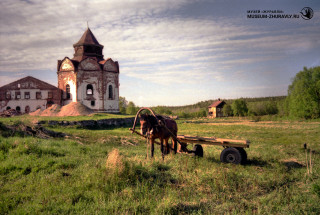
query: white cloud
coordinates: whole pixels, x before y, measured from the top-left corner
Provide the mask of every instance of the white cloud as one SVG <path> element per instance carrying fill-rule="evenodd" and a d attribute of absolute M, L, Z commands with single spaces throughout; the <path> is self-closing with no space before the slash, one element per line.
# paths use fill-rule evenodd
<path fill-rule="evenodd" d="M 186 84 L 183 90 L 187 90 L 189 85 L 194 85 L 214 82 L 209 91 L 218 91 L 214 86 L 219 82 L 232 82 L 250 80 L 253 76 L 266 79 L 265 71 L 275 71 L 275 66 L 269 62 L 284 62 L 291 63 L 291 57 L 300 53 L 304 54 L 320 46 L 319 29 L 313 25 L 297 23 L 295 27 L 276 30 L 269 26 L 251 25 L 247 19 L 223 17 L 217 20 L 211 16 L 198 17 L 174 15 L 166 15 L 171 11 L 178 11 L 181 7 L 192 3 L 194 1 L 180 0 L 175 1 L 163 0 L 150 2 L 145 0 L 126 1 L 114 0 L 103 1 L 99 0 L 56 0 L 52 1 L 34 0 L 27 1 L 9 0 L 1 0 L 0 5 L 0 72 L 3 82 L 9 82 L 8 72 L 15 73 L 22 71 L 41 70 L 56 71 L 57 59 L 62 59 L 66 56 L 73 57 L 73 44 L 77 42 L 86 28 L 86 21 L 89 21 L 89 25 L 99 42 L 104 45 L 104 56 L 120 62 L 121 80 L 133 78 L 140 81 L 149 82 L 170 88 L 175 85 Z M 124 86 L 124 94 L 129 92 Z M 283 71 L 278 68 L 275 74 Z M 314 20 L 319 23 L 319 18 Z M 152 91 L 151 86 L 148 90 Z"/>

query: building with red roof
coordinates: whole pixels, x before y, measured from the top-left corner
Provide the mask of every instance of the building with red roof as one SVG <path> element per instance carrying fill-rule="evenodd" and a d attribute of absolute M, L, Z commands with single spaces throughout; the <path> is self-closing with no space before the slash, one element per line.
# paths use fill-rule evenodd
<path fill-rule="evenodd" d="M 217 117 L 221 117 L 225 116 L 223 114 L 223 108 L 226 103 L 222 100 L 222 102 L 219 98 L 218 100 L 214 102 L 208 107 L 209 109 L 209 117 L 215 118 Z"/>

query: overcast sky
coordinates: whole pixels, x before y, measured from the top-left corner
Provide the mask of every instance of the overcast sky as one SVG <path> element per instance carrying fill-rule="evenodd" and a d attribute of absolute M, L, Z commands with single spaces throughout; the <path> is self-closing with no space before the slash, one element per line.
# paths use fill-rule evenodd
<path fill-rule="evenodd" d="M 104 57 L 118 61 L 120 65 L 120 95 L 140 106 L 169 105 L 180 105 L 191 104 L 208 99 L 272 96 L 286 95 L 288 86 L 296 73 L 306 67 L 320 66 L 320 0 L 314 0 L 261 1 L 253 0 L 213 0 L 209 1 L 195 0 L 150 1 L 142 0 L 126 1 L 114 0 L 0 0 L 0 86 L 29 75 L 57 86 L 57 62 L 66 56 L 73 58 L 73 44 L 77 42 L 87 28 L 87 22 L 100 44 L 104 45 Z M 283 12 L 272 15 L 300 15 L 300 18 L 247 18 L 248 10 L 260 10 L 260 16 L 263 10 L 280 10 Z M 312 7 L 314 14 L 310 20 L 304 20 L 299 12 L 305 7 Z"/>

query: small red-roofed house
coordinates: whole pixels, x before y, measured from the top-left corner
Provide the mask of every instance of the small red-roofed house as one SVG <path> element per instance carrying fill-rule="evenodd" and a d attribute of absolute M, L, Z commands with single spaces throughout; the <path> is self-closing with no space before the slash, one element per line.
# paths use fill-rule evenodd
<path fill-rule="evenodd" d="M 222 117 L 224 116 L 223 113 L 223 108 L 226 103 L 222 100 L 222 102 L 219 98 L 218 100 L 214 102 L 208 107 L 209 109 L 209 117 L 214 118 L 218 117 Z"/>

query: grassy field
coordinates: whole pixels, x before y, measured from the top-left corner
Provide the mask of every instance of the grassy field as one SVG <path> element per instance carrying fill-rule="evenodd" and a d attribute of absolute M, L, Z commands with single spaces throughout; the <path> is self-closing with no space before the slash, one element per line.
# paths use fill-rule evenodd
<path fill-rule="evenodd" d="M 156 147 L 155 159 L 146 159 L 147 147 L 144 140 L 130 133 L 126 127 L 106 130 L 89 130 L 72 127 L 53 127 L 49 129 L 69 134 L 67 139 L 42 139 L 31 137 L 0 137 L 0 214 L 179 214 L 320 214 L 320 208 L 320 121 L 267 121 L 253 122 L 242 118 L 217 119 L 178 120 L 179 134 L 182 134 L 251 140 L 251 146 L 247 150 L 249 162 L 245 165 L 222 164 L 219 159 L 223 147 L 204 146 L 204 158 L 196 158 L 181 154 L 169 155 L 162 161 L 159 147 Z M 311 150 L 312 172 L 308 163 L 311 151 L 303 149 L 303 143 L 307 143 Z M 12 123 L 23 118 L 0 119 L 4 123 Z"/>

